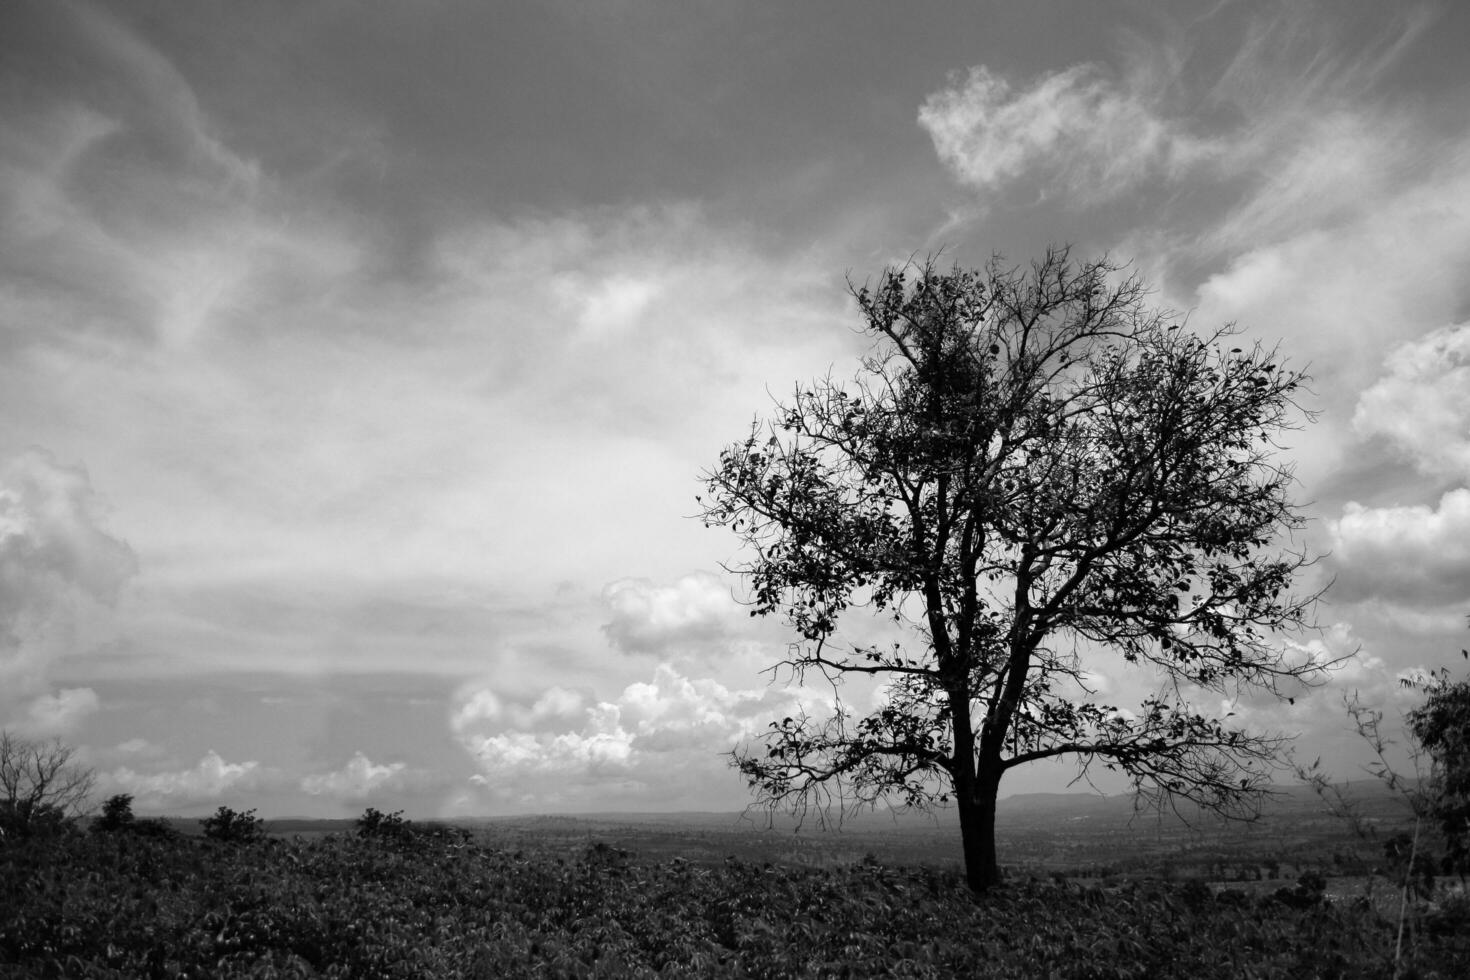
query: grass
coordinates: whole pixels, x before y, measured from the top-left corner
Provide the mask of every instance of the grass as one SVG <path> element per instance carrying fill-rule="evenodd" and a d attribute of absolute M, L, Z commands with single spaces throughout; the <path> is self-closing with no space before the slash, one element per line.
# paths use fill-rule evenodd
<path fill-rule="evenodd" d="M 1124 876 L 1086 882 L 1018 873 L 991 895 L 972 896 L 951 866 L 891 865 L 876 856 L 842 863 L 832 851 L 786 863 L 730 856 L 630 853 L 627 836 L 603 838 L 579 821 L 533 825 L 499 822 L 469 835 L 444 834 L 373 840 L 342 834 L 231 845 L 194 838 L 155 840 L 120 834 L 83 834 L 0 847 L 0 977 L 644 977 L 660 975 L 715 977 L 949 976 L 1090 978 L 1381 977 L 1391 975 L 1396 923 L 1364 902 L 1331 902 L 1298 881 L 1260 892 Z M 1470 976 L 1470 944 L 1461 907 L 1418 917 L 1403 974 L 1424 978 Z M 746 828 L 718 836 L 704 827 L 687 831 L 698 842 L 776 841 Z M 623 830 L 668 842 L 671 830 L 625 820 Z"/>

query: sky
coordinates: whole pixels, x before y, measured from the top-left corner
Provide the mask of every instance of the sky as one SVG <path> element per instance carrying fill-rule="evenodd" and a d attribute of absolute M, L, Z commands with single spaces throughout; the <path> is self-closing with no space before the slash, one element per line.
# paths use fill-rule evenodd
<path fill-rule="evenodd" d="M 1354 779 L 1364 758 L 1341 699 L 1356 690 L 1395 726 L 1416 699 L 1399 678 L 1461 660 L 1470 596 L 1470 4 L 1452 3 L 1049 0 L 963 4 L 654 2 L 115 2 L 13 0 L 0 10 L 0 725 L 29 738 L 62 738 L 140 813 L 201 814 L 223 804 L 272 816 L 353 816 L 369 805 L 417 816 L 741 809 L 750 796 L 722 753 L 825 692 L 765 675 L 791 637 L 739 606 L 738 541 L 695 520 L 700 473 L 800 381 L 852 374 L 867 344 L 848 287 L 918 255 L 978 268 L 996 253 L 1023 263 L 1054 243 L 1128 262 L 1153 287 L 1152 302 L 1205 331 L 1229 322 L 1311 375 L 1311 421 L 1285 438 L 1317 563 L 1303 585 L 1328 585 L 1318 631 L 1282 641 L 1345 663 L 1296 702 L 1223 705 L 1260 728 L 1298 734 L 1297 753 Z M 1065 790 L 1072 771 L 1055 767 L 1011 773 L 1001 793 Z M 1150 679 L 1098 672 L 1103 695 L 1138 695 Z"/>

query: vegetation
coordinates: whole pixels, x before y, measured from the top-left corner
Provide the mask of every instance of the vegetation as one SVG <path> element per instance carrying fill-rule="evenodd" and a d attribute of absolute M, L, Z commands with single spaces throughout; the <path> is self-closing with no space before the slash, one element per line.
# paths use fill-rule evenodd
<path fill-rule="evenodd" d="M 208 839 L 225 843 L 240 844 L 256 843 L 265 839 L 264 820 L 255 817 L 255 809 L 239 812 L 225 806 L 220 806 L 214 815 L 200 821 L 204 837 Z"/>
<path fill-rule="evenodd" d="M 788 717 L 772 724 L 765 744 L 737 749 L 735 762 L 766 805 L 796 808 L 894 800 L 917 808 L 952 799 L 957 807 L 969 884 L 978 891 L 998 882 L 994 812 L 1002 778 L 1016 766 L 1060 756 L 1121 771 L 1157 803 L 1184 800 L 1248 816 L 1276 762 L 1280 741 L 1203 711 L 1198 692 L 1276 692 L 1283 679 L 1312 679 L 1325 665 L 1288 661 L 1272 634 L 1304 625 L 1311 598 L 1290 595 L 1292 577 L 1309 559 L 1281 544 L 1303 521 L 1289 498 L 1292 474 L 1271 455 L 1304 377 L 1280 366 L 1269 349 L 1230 347 L 1230 329 L 1201 338 L 1145 305 L 1146 287 L 1105 260 L 1079 264 L 1055 249 L 1025 272 L 993 261 L 984 272 L 899 269 L 853 292 L 874 347 L 850 386 L 826 379 L 800 389 L 771 422 L 723 452 L 701 499 L 705 524 L 731 527 L 754 556 L 745 564 L 756 614 L 780 614 L 800 636 L 783 665 L 799 677 L 814 671 L 833 683 L 860 677 L 884 684 L 882 704 L 865 716 L 842 704 L 830 718 Z M 1089 668 L 1149 670 L 1159 692 L 1134 707 L 1107 704 L 1088 687 Z M 858 605 L 892 618 L 911 639 L 889 646 L 842 642 L 838 625 Z"/>
<path fill-rule="evenodd" d="M 166 838 L 174 838 L 180 835 L 166 820 L 157 818 L 137 819 L 132 812 L 133 795 L 128 794 L 117 794 L 105 800 L 100 816 L 89 825 L 92 833 L 125 833 L 143 836 Z"/>
<path fill-rule="evenodd" d="M 403 818 L 401 810 L 386 814 L 372 807 L 368 807 L 363 814 L 356 822 L 356 831 L 359 837 L 401 839 L 413 836 L 414 830 L 412 822 Z"/>
<path fill-rule="evenodd" d="M 1425 703 L 1407 715 L 1410 734 L 1432 761 L 1426 812 L 1435 820 L 1446 843 L 1444 870 L 1463 872 L 1470 869 L 1470 763 L 1470 680 L 1450 681 L 1446 671 L 1440 671 L 1428 680 Z"/>
<path fill-rule="evenodd" d="M 0 846 L 0 976 L 91 978 L 152 977 L 630 977 L 666 975 L 725 977 L 947 976 L 1092 978 L 1381 977 L 1392 951 L 1392 925 L 1365 903 L 1328 903 L 1310 879 L 1258 897 L 1199 883 L 1125 882 L 1109 889 L 1021 880 L 976 897 L 956 871 L 892 868 L 868 861 L 827 869 L 794 869 L 732 860 L 709 866 L 676 859 L 641 865 L 613 847 L 585 846 L 580 857 L 502 848 L 445 835 L 335 835 L 310 841 L 266 839 L 248 847 L 218 847 L 198 838 L 157 839 L 122 832 L 62 836 Z M 1430 928 L 1410 955 L 1420 977 L 1463 976 L 1470 965 L 1470 937 L 1447 926 Z"/>
<path fill-rule="evenodd" d="M 95 781 L 93 770 L 74 762 L 74 749 L 55 739 L 42 741 L 23 739 L 7 731 L 0 731 L 0 838 L 28 837 L 59 833 L 67 829 L 71 821 L 84 812 Z"/>

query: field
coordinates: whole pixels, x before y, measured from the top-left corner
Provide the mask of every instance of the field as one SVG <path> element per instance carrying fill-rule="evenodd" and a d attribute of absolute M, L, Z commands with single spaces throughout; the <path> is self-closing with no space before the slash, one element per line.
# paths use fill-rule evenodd
<path fill-rule="evenodd" d="M 1035 797 L 1009 801 L 1003 848 L 1015 857 L 1006 886 L 978 899 L 966 891 L 956 869 L 953 829 L 942 823 L 871 815 L 838 833 L 802 832 L 723 814 L 487 820 L 468 830 L 417 827 L 414 833 L 359 838 L 348 823 L 277 823 L 266 840 L 240 845 L 192 837 L 157 839 L 126 833 L 86 833 L 0 845 L 0 977 L 609 977 L 662 975 L 728 977 L 846 976 L 1123 978 L 1128 977 L 1383 977 L 1392 975 L 1397 921 L 1381 903 L 1329 898 L 1337 885 L 1385 880 L 1364 865 L 1374 847 L 1352 849 L 1337 822 L 1293 820 L 1290 805 L 1252 830 L 1197 827 L 1136 816 L 1115 801 Z M 1464 903 L 1417 906 L 1405 947 L 1403 977 L 1470 976 L 1470 940 Z M 1328 876 L 1334 857 L 1343 876 Z"/>
<path fill-rule="evenodd" d="M 1233 885 L 1288 880 L 1310 871 L 1329 879 L 1360 878 L 1386 870 L 1383 843 L 1412 829 L 1399 802 L 1373 781 L 1353 785 L 1351 793 L 1372 836 L 1365 838 L 1305 788 L 1294 788 L 1269 803 L 1259 821 L 1235 823 L 1200 813 L 1180 815 L 1136 810 L 1131 798 L 1070 794 L 1036 794 L 1010 797 L 999 804 L 997 838 L 1003 864 L 1015 875 L 1079 880 L 1194 879 Z M 832 868 L 867 860 L 887 865 L 959 869 L 962 860 L 954 815 L 878 811 L 823 825 L 810 817 L 800 827 L 789 817 L 752 813 L 615 814 L 505 818 L 473 824 L 486 837 L 510 845 L 548 849 L 571 857 L 596 841 L 628 852 L 636 863 L 653 863 L 674 858 L 717 864 L 732 856 L 755 863 L 770 862 L 792 867 Z M 267 825 L 278 834 L 351 830 L 351 821 Z"/>

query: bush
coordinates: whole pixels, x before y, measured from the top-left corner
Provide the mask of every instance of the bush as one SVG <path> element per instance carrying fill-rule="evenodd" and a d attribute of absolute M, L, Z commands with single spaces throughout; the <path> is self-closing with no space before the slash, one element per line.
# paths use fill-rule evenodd
<path fill-rule="evenodd" d="M 129 794 L 117 794 L 104 801 L 101 815 L 92 824 L 90 829 L 94 833 L 112 833 L 130 828 L 135 819 L 131 808 L 133 797 Z"/>
<path fill-rule="evenodd" d="M 170 840 L 180 836 L 179 832 L 165 820 L 158 818 L 136 819 L 131 809 L 133 797 L 128 794 L 117 794 L 104 802 L 101 815 L 91 824 L 90 831 L 97 834 L 113 834 L 124 833 L 134 836 Z"/>
<path fill-rule="evenodd" d="M 361 838 L 371 838 L 403 840 L 413 837 L 415 831 L 411 821 L 404 819 L 401 810 L 386 814 L 372 807 L 368 807 L 356 821 L 357 835 Z"/>
<path fill-rule="evenodd" d="M 60 807 L 43 803 L 34 804 L 27 799 L 15 802 L 0 800 L 0 840 L 17 840 L 57 836 L 74 830 L 71 819 Z"/>
<path fill-rule="evenodd" d="M 264 820 L 255 817 L 256 810 L 252 809 L 242 812 L 237 812 L 226 806 L 220 806 L 213 816 L 200 821 L 204 836 L 212 840 L 229 843 L 252 843 L 265 839 Z"/>

